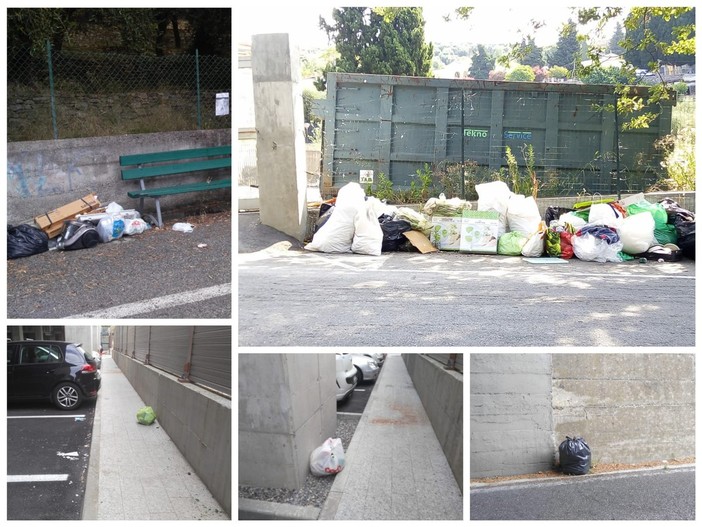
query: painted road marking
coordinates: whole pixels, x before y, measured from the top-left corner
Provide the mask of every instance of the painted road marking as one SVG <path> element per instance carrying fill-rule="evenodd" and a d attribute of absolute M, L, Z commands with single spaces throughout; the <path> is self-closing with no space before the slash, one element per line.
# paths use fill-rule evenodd
<path fill-rule="evenodd" d="M 74 418 L 78 419 L 80 418 L 85 419 L 85 414 L 81 415 L 55 415 L 33 416 L 8 416 L 7 419 L 33 419 L 54 418 Z"/>
<path fill-rule="evenodd" d="M 35 482 L 44 482 L 67 481 L 69 476 L 68 474 L 38 474 L 34 475 L 7 475 L 7 483 Z"/>
<path fill-rule="evenodd" d="M 337 412 L 337 415 L 344 415 L 353 416 L 362 415 L 361 413 L 347 412 Z"/>
<path fill-rule="evenodd" d="M 364 389 L 354 389 L 354 391 L 363 392 L 367 391 Z"/>
<path fill-rule="evenodd" d="M 231 283 L 228 283 L 210 287 L 168 295 L 148 300 L 115 306 L 106 309 L 65 317 L 70 319 L 85 318 L 97 318 L 102 319 L 123 318 L 132 317 L 137 314 L 147 313 L 163 309 L 207 300 L 218 297 L 231 295 L 232 291 Z"/>

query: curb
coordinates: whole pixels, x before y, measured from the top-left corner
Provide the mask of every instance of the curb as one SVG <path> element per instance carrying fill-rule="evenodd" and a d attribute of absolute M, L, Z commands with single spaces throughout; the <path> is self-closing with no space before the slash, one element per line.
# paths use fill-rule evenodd
<path fill-rule="evenodd" d="M 238 506 L 238 520 L 317 520 L 320 515 L 320 509 L 312 506 L 299 506 L 287 504 L 240 498 Z"/>
<path fill-rule="evenodd" d="M 491 483 L 475 483 L 470 485 L 470 491 L 479 490 L 485 490 L 498 487 L 511 486 L 519 486 L 531 484 L 559 482 L 560 481 L 582 481 L 588 479 L 593 479 L 606 476 L 626 475 L 647 472 L 668 471 L 672 472 L 681 469 L 693 469 L 697 466 L 694 464 L 683 464 L 679 465 L 660 465 L 652 467 L 605 472 L 595 474 L 591 473 L 580 476 L 567 476 L 567 475 L 542 478 L 520 479 L 514 479 Z"/>
<path fill-rule="evenodd" d="M 98 520 L 99 490 L 100 458 L 100 443 L 99 436 L 101 432 L 101 413 L 100 411 L 102 398 L 98 395 L 95 406 L 95 410 L 93 422 L 89 461 L 86 480 L 86 488 L 83 501 L 83 506 L 81 520 Z"/>
<path fill-rule="evenodd" d="M 319 520 L 334 520 L 345 488 L 347 477 L 347 472 L 344 470 L 337 474 L 319 515 Z M 353 459 L 353 453 L 358 443 L 357 438 L 360 437 L 366 422 L 367 410 L 377 395 L 377 390 L 380 382 L 384 374 L 385 369 L 381 368 L 380 374 L 375 381 L 375 385 L 373 390 L 358 423 L 351 441 L 346 451 L 346 460 Z"/>

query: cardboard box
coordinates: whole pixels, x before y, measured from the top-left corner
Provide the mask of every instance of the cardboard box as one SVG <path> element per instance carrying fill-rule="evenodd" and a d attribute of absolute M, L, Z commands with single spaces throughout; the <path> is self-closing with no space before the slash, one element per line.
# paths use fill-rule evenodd
<path fill-rule="evenodd" d="M 460 216 L 451 217 L 445 216 L 434 216 L 431 221 L 433 225 L 430 234 L 430 242 L 438 249 L 444 251 L 459 251 L 460 247 L 460 235 L 463 218 Z"/>
<path fill-rule="evenodd" d="M 60 234 L 63 228 L 64 221 L 75 218 L 79 214 L 83 214 L 98 209 L 101 205 L 96 196 L 91 194 L 58 208 L 38 216 L 34 218 L 35 224 L 51 238 Z"/>
<path fill-rule="evenodd" d="M 500 222 L 499 213 L 495 211 L 482 211 L 464 210 L 461 224 L 459 249 L 461 252 L 485 254 L 497 254 L 497 247 L 499 235 L 499 228 Z"/>
<path fill-rule="evenodd" d="M 430 243 L 430 241 L 423 233 L 413 230 L 402 233 L 410 241 L 412 245 L 416 248 L 423 254 L 425 254 L 440 251 Z"/>

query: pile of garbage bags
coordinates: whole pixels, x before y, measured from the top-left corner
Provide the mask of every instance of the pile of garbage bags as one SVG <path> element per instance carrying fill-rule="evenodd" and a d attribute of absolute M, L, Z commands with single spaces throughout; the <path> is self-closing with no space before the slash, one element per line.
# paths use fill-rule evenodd
<path fill-rule="evenodd" d="M 74 219 L 64 221 L 63 229 L 55 241 L 50 241 L 48 235 L 42 230 L 29 224 L 22 224 L 15 226 L 8 226 L 8 259 L 20 258 L 42 253 L 54 248 L 60 250 L 74 250 L 92 248 L 101 243 L 106 243 L 120 238 L 124 235 L 131 235 L 140 234 L 150 228 L 149 224 L 141 218 L 139 212 L 133 209 L 126 210 L 118 204 L 113 202 L 108 205 L 103 212 L 77 215 Z"/>
<path fill-rule="evenodd" d="M 337 198 L 322 205 L 312 241 L 304 247 L 311 251 L 379 255 L 383 252 L 399 250 L 407 245 L 407 231 L 423 233 L 436 249 L 472 253 L 508 255 L 536 258 L 543 256 L 601 262 L 620 262 L 637 258 L 659 261 L 677 261 L 684 257 L 695 259 L 695 214 L 681 207 L 669 197 L 651 204 L 642 193 L 622 199 L 594 199 L 575 204 L 572 208 L 549 206 L 542 217 L 534 197 L 514 194 L 504 182 L 497 181 L 475 185 L 478 195 L 477 210 L 472 210 L 472 203 L 456 198 L 448 199 L 443 195 L 429 199 L 420 212 L 408 207 L 396 207 L 367 196 L 359 183 L 349 183 L 340 189 Z"/>

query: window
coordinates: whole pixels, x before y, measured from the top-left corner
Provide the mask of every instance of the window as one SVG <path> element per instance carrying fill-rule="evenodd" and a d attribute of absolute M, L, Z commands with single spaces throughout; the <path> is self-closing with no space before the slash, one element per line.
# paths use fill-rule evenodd
<path fill-rule="evenodd" d="M 30 345 L 29 344 L 21 346 L 19 353 L 19 364 L 39 364 L 60 362 L 62 358 L 61 350 L 58 347 L 49 345 Z"/>

